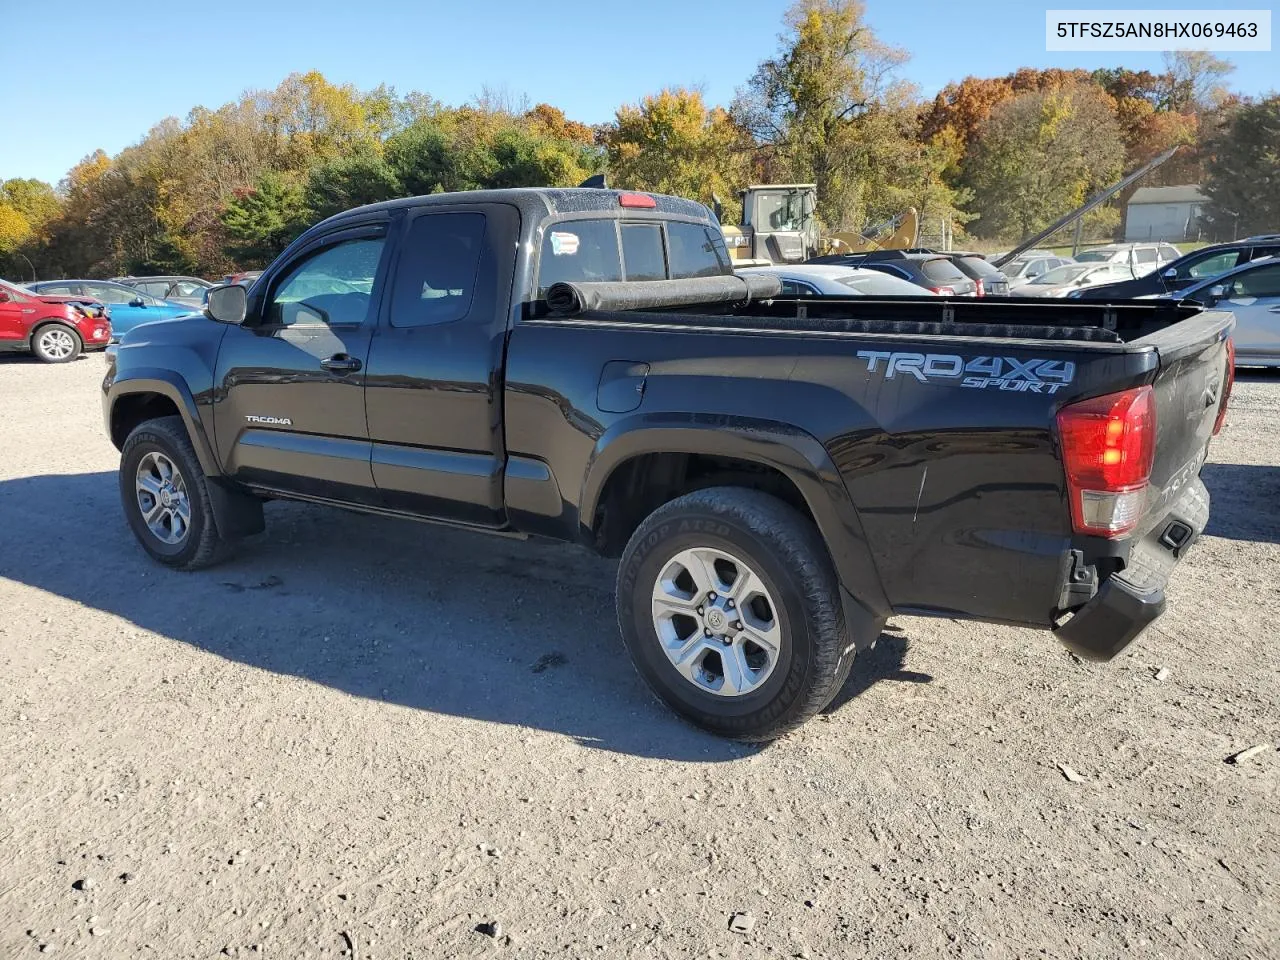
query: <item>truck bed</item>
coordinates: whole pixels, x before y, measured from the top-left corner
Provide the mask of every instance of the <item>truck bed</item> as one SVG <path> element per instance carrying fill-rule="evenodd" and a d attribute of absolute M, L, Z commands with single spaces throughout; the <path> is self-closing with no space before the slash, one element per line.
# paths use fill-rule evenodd
<path fill-rule="evenodd" d="M 630 310 L 591 310 L 564 316 L 550 315 L 549 320 L 621 323 L 653 328 L 694 327 L 779 333 L 866 334 L 880 336 L 999 338 L 1026 340 L 1069 340 L 1095 344 L 1121 344 L 1136 341 L 1203 313 L 1194 304 L 1135 301 L 1116 304 L 1099 304 L 1031 298 L 811 298 L 776 298 L 751 302 L 744 306 L 712 304 L 652 311 Z"/>

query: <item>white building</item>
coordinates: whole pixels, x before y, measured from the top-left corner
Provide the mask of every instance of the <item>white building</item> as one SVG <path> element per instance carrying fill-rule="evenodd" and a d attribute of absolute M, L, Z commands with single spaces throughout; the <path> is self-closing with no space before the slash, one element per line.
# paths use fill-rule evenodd
<path fill-rule="evenodd" d="M 1137 189 L 1128 202 L 1124 241 L 1174 241 L 1198 238 L 1200 207 L 1208 200 L 1194 184 L 1185 186 L 1145 187 Z"/>

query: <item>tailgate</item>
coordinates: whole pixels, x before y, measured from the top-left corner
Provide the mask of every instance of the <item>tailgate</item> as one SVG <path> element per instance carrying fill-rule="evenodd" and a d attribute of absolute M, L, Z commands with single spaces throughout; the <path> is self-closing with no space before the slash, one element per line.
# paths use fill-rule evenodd
<path fill-rule="evenodd" d="M 1161 362 L 1152 386 L 1156 409 L 1156 444 L 1146 511 L 1135 535 L 1140 537 L 1163 521 L 1191 481 L 1198 477 L 1220 410 L 1226 401 L 1233 373 L 1228 352 L 1228 336 L 1235 320 L 1230 313 L 1214 311 L 1194 316 L 1134 343 L 1155 346 Z"/>
<path fill-rule="evenodd" d="M 1232 374 L 1228 337 L 1235 320 L 1230 313 L 1208 312 L 1191 316 L 1132 344 L 1155 348 L 1160 361 L 1152 385 L 1156 423 L 1154 456 L 1142 514 L 1135 529 L 1121 538 L 1076 537 L 1071 555 L 1069 572 L 1060 607 L 1071 615 L 1055 627 L 1056 636 L 1072 651 L 1088 659 L 1109 660 L 1121 651 L 1165 610 L 1165 586 L 1174 567 L 1205 527 L 1209 516 L 1209 496 L 1199 476 L 1218 417 L 1229 392 Z"/>

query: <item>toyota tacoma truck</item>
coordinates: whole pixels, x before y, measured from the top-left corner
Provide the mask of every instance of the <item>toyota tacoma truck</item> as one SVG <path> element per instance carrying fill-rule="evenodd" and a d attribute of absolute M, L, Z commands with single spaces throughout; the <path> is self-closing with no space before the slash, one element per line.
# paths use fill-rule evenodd
<path fill-rule="evenodd" d="M 954 298 L 782 298 L 776 278 L 734 275 L 716 217 L 702 205 L 674 197 L 583 188 L 482 191 L 395 200 L 347 211 L 306 230 L 252 285 L 214 288 L 205 314 L 137 327 L 111 352 L 103 389 L 106 428 L 121 453 L 119 480 L 124 513 L 141 546 L 158 562 L 186 571 L 215 563 L 234 541 L 264 530 L 263 502 L 281 497 L 501 534 L 573 540 L 619 561 L 616 586 L 619 630 L 640 675 L 663 701 L 694 724 L 737 739 L 768 740 L 795 728 L 835 698 L 858 651 L 874 643 L 891 614 L 936 615 L 1043 628 L 1082 657 L 1112 658 L 1163 612 L 1167 578 L 1205 527 L 1210 502 L 1199 475 L 1231 390 L 1231 314 L 1154 301 L 1103 304 Z"/>

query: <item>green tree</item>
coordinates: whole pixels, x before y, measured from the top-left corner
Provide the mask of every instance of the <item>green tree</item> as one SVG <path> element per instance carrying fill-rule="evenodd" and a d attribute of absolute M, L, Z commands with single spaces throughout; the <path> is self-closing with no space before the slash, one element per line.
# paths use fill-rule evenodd
<path fill-rule="evenodd" d="M 1273 95 L 1255 103 L 1246 104 L 1232 111 L 1210 144 L 1211 157 L 1208 162 L 1204 190 L 1209 199 L 1204 215 L 1214 235 L 1223 239 L 1275 231 L 1280 221 L 1280 95 Z"/>
<path fill-rule="evenodd" d="M 973 156 L 966 165 L 968 181 L 974 192 L 974 209 L 981 215 L 974 228 L 979 236 L 1014 240 L 1045 226 L 1118 178 L 1125 153 L 1120 131 L 1106 94 L 1093 84 L 1078 84 L 1047 92 L 1024 94 L 996 108 L 978 141 Z M 1113 227 L 1117 217 L 1114 209 L 1093 216 L 1094 226 Z"/>
<path fill-rule="evenodd" d="M 368 148 L 355 151 L 349 155 L 319 164 L 310 170 L 305 189 L 305 203 L 315 221 L 357 206 L 387 200 L 402 195 L 403 190 L 395 172 L 379 152 Z"/>
<path fill-rule="evenodd" d="M 306 227 L 308 215 L 302 187 L 287 175 L 272 172 L 260 176 L 253 189 L 229 203 L 221 216 L 228 237 L 230 252 L 242 266 L 266 266 Z"/>
<path fill-rule="evenodd" d="M 599 159 L 594 150 L 580 143 L 539 135 L 520 125 L 513 125 L 499 131 L 494 139 L 492 151 L 496 167 L 485 185 L 493 188 L 540 186 L 575 186 L 595 172 L 599 164 Z"/>

